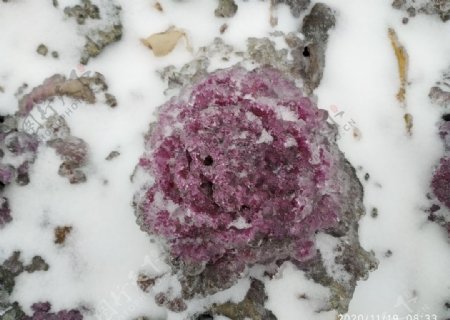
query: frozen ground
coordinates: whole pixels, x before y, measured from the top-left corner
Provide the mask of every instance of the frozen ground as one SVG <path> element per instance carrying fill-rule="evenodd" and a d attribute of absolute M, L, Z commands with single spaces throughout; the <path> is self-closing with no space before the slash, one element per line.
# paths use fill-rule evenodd
<path fill-rule="evenodd" d="M 161 259 L 159 250 L 137 226 L 131 202 L 136 186 L 129 180 L 143 148 L 143 136 L 154 117 L 155 108 L 166 100 L 163 92 L 165 87 L 155 70 L 170 64 L 181 65 L 192 59 L 192 55 L 181 42 L 168 56 L 157 58 L 139 40 L 174 25 L 186 31 L 193 50 L 211 42 L 219 33 L 220 26 L 226 21 L 229 26 L 223 37 L 226 42 L 243 49 L 248 36 L 262 37 L 274 30 L 289 32 L 297 29 L 298 20 L 290 15 L 288 7 L 280 5 L 278 27 L 272 28 L 269 22 L 269 2 L 238 0 L 239 10 L 232 19 L 219 19 L 214 16 L 216 0 L 160 1 L 165 12 L 159 12 L 149 0 L 117 1 L 122 7 L 123 39 L 106 49 L 84 67 L 79 65 L 79 53 L 85 41 L 78 33 L 75 21 L 65 19 L 61 11 L 55 9 L 50 1 L 15 0 L 0 4 L 0 84 L 0 113 L 11 113 L 17 110 L 16 90 L 25 82 L 31 89 L 54 73 L 98 71 L 106 77 L 110 90 L 117 97 L 118 105 L 114 110 L 102 102 L 95 105 L 80 104 L 65 114 L 73 135 L 84 139 L 89 145 L 88 182 L 73 186 L 57 174 L 60 160 L 52 149 L 42 148 L 31 173 L 29 186 L 13 186 L 8 189 L 14 220 L 0 231 L 0 261 L 19 249 L 27 262 L 33 255 L 42 255 L 51 267 L 48 272 L 20 275 L 12 296 L 28 311 L 33 302 L 50 301 L 54 310 L 82 307 L 86 308 L 85 319 L 133 319 L 143 315 L 158 319 L 182 319 L 183 315 L 167 312 L 137 287 L 135 279 L 138 272 L 144 270 L 159 274 L 167 267 Z M 426 197 L 432 170 L 442 153 L 443 146 L 437 135 L 437 126 L 442 110 L 430 103 L 427 92 L 450 62 L 450 23 L 444 23 L 434 16 L 419 15 L 402 25 L 403 12 L 392 9 L 389 1 L 327 0 L 327 4 L 337 11 L 337 24 L 329 39 L 324 76 L 316 94 L 320 108 L 327 109 L 340 128 L 339 146 L 358 172 L 365 188 L 366 215 L 360 223 L 361 243 L 366 250 L 373 250 L 380 262 L 378 269 L 371 273 L 368 280 L 359 283 L 350 306 L 349 315 L 434 315 L 443 320 L 450 316 L 450 311 L 443 306 L 450 298 L 450 252 L 446 233 L 441 227 L 428 221 L 424 210 L 430 205 Z M 267 305 L 280 320 L 317 319 L 336 319 L 335 311 L 316 313 L 316 300 L 326 294 L 326 289 L 310 282 L 290 264 L 285 264 L 277 277 L 266 283 L 269 299 Z M 406 133 L 403 118 L 404 111 L 395 97 L 399 84 L 396 60 L 387 33 L 389 27 L 394 28 L 409 57 L 409 72 L 406 98 L 408 112 L 415 118 L 411 137 Z M 234 287 L 210 299 L 221 301 L 242 299 L 249 284 L 245 279 Z M 54 227 L 69 224 L 74 227 L 64 247 L 54 245 Z M 36 49 L 41 42 L 59 53 L 59 59 L 37 55 Z M 352 135 L 349 124 L 356 125 L 361 133 L 358 140 Z M 120 151 L 120 156 L 110 161 L 104 160 L 112 150 Z M 378 217 L 374 219 L 369 213 L 377 207 Z M 301 293 L 313 298 L 309 300 L 297 299 Z M 200 309 L 208 301 L 199 301 L 196 307 Z M 60 1 L 61 6 L 75 1 Z"/>

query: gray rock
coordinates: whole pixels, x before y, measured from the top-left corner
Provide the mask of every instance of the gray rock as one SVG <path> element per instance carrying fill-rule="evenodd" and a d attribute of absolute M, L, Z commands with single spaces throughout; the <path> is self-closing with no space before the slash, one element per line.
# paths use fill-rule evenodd
<path fill-rule="evenodd" d="M 72 17 L 76 19 L 77 23 L 81 25 L 85 23 L 86 19 L 100 19 L 100 11 L 97 5 L 92 4 L 90 0 L 81 0 L 81 5 L 76 5 L 72 7 L 65 7 L 64 12 L 68 17 Z"/>
<path fill-rule="evenodd" d="M 118 157 L 119 155 L 120 157 L 120 152 L 116 151 L 111 151 L 107 157 L 104 159 L 109 161 L 114 159 Z"/>
<path fill-rule="evenodd" d="M 3 263 L 3 268 L 4 268 L 11 272 L 14 277 L 19 275 L 20 274 L 24 271 L 24 268 L 23 263 L 20 258 L 21 252 L 19 251 L 14 251 L 12 255 L 6 260 Z"/>
<path fill-rule="evenodd" d="M 84 36 L 86 40 L 80 61 L 81 64 L 87 64 L 90 58 L 98 56 L 107 46 L 121 39 L 123 29 L 120 17 L 121 7 L 115 4 L 111 1 L 100 1 L 97 6 L 89 0 L 81 0 L 81 4 L 70 7 L 65 7 L 64 12 L 67 16 L 76 20 L 79 26 L 80 31 Z"/>
<path fill-rule="evenodd" d="M 117 106 L 117 100 L 115 96 L 109 93 L 105 93 L 105 96 L 106 104 L 113 108 Z"/>
<path fill-rule="evenodd" d="M 49 266 L 44 259 L 40 256 L 34 256 L 32 259 L 31 263 L 23 269 L 29 273 L 31 273 L 39 271 L 48 271 L 49 267 Z"/>
<path fill-rule="evenodd" d="M 48 52 L 48 48 L 44 44 L 40 44 L 37 49 L 37 53 L 43 56 L 46 56 Z"/>
<path fill-rule="evenodd" d="M 12 221 L 11 213 L 8 200 L 6 197 L 1 197 L 0 200 L 0 227 Z M 4 186 L 2 183 L 2 188 L 3 190 Z"/>
<path fill-rule="evenodd" d="M 10 305 L 4 314 L 0 316 L 0 320 L 18 320 L 23 319 L 26 315 L 23 311 L 20 306 L 17 302 L 14 302 L 11 306 Z"/>
<path fill-rule="evenodd" d="M 247 319 L 258 320 L 275 320 L 277 319 L 273 313 L 264 307 L 267 297 L 264 285 L 260 280 L 252 279 L 251 285 L 244 299 L 239 303 L 226 302 L 226 303 L 218 305 L 214 305 L 209 312 L 210 314 L 217 315 L 222 315 L 234 320 L 243 320 Z"/>
<path fill-rule="evenodd" d="M 319 85 L 322 78 L 325 65 L 325 54 L 330 30 L 335 26 L 336 21 L 334 11 L 326 5 L 321 3 L 316 3 L 311 10 L 309 14 L 305 16 L 302 26 L 300 30 L 305 36 L 306 44 L 303 49 L 302 53 L 303 58 L 297 56 L 299 70 L 302 77 L 305 81 L 305 86 L 311 93 Z"/>
<path fill-rule="evenodd" d="M 431 88 L 429 93 L 429 97 L 433 103 L 442 107 L 449 107 L 450 105 L 450 66 L 443 74 L 441 80 L 436 83 L 436 85 Z"/>
<path fill-rule="evenodd" d="M 79 138 L 71 136 L 66 136 L 68 137 L 54 139 L 47 142 L 47 145 L 55 149 L 56 153 L 63 159 L 63 161 L 59 169 L 58 174 L 69 179 L 70 184 L 76 184 L 85 182 L 87 178 L 85 174 L 81 169 L 87 162 L 88 147 L 85 141 Z"/>
<path fill-rule="evenodd" d="M 10 296 L 13 291 L 15 284 L 15 278 L 25 271 L 31 273 L 37 271 L 48 271 L 48 265 L 41 256 L 35 256 L 29 265 L 24 267 L 24 265 L 21 259 L 21 251 L 14 251 L 11 256 L 0 265 L 0 320 L 21 320 L 25 315 L 20 306 L 17 302 L 12 301 Z"/>
<path fill-rule="evenodd" d="M 309 41 L 324 42 L 328 41 L 328 34 L 329 30 L 335 26 L 336 21 L 334 12 L 331 8 L 326 5 L 322 3 L 316 3 L 312 8 L 309 14 L 304 18 L 302 28 L 301 26 L 301 31 Z"/>
<path fill-rule="evenodd" d="M 396 9 L 402 10 L 406 12 L 410 16 L 408 17 L 413 17 L 417 14 L 421 14 L 434 15 L 438 16 L 444 23 L 450 19 L 450 1 L 446 0 L 437 0 L 421 1 L 417 2 L 414 0 L 395 0 L 392 2 L 392 6 Z"/>
<path fill-rule="evenodd" d="M 234 0 L 219 0 L 219 3 L 217 8 L 215 11 L 215 16 L 218 17 L 225 17 L 230 18 L 228 17 L 233 17 L 237 11 L 238 7 L 235 2 Z"/>
<path fill-rule="evenodd" d="M 272 0 L 274 4 L 283 3 L 289 6 L 292 13 L 294 17 L 299 17 L 301 13 L 302 12 L 307 9 L 310 4 L 310 0 Z"/>

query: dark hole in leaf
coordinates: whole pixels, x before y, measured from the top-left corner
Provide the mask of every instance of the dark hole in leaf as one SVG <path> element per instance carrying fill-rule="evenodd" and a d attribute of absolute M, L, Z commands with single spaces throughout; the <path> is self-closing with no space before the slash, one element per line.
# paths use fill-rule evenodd
<path fill-rule="evenodd" d="M 16 178 L 16 182 L 20 185 L 27 185 L 30 181 L 28 173 L 19 173 Z"/>
<path fill-rule="evenodd" d="M 202 191 L 203 191 L 205 195 L 211 198 L 213 195 L 213 183 L 210 181 L 206 181 L 202 183 L 201 183 L 200 187 Z"/>
<path fill-rule="evenodd" d="M 444 114 L 442 117 L 443 120 L 446 121 L 450 121 L 450 113 L 448 114 Z"/>
<path fill-rule="evenodd" d="M 440 206 L 436 204 L 434 204 L 427 210 L 431 213 L 432 213 L 436 212 L 440 210 Z"/>
<path fill-rule="evenodd" d="M 213 158 L 209 155 L 204 159 L 203 164 L 206 166 L 211 166 L 213 163 Z"/>
<path fill-rule="evenodd" d="M 214 319 L 212 315 L 207 313 L 203 314 L 202 314 L 197 317 L 196 320 L 212 320 Z"/>
<path fill-rule="evenodd" d="M 189 170 L 191 165 L 192 159 L 192 158 L 188 150 L 186 150 L 186 156 L 188 164 L 188 168 Z"/>
<path fill-rule="evenodd" d="M 308 57 L 310 56 L 310 52 L 308 47 L 306 46 L 305 46 L 302 53 L 304 57 Z"/>
<path fill-rule="evenodd" d="M 240 211 L 243 211 L 251 209 L 250 208 L 250 207 L 246 205 L 242 205 L 240 209 Z"/>

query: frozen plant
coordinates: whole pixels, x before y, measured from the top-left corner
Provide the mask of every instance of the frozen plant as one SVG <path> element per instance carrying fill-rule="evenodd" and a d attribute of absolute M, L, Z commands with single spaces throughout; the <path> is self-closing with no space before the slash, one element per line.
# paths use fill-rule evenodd
<path fill-rule="evenodd" d="M 146 151 L 138 164 L 153 178 L 135 198 L 137 217 L 142 229 L 163 239 L 170 253 L 172 263 L 181 269 L 184 275 L 193 276 L 191 286 L 198 286 L 203 281 L 202 293 L 210 293 L 231 286 L 246 267 L 255 264 L 269 264 L 277 261 L 290 260 L 300 263 L 310 260 L 316 255 L 315 236 L 320 230 L 343 235 L 354 226 L 353 217 L 358 215 L 348 213 L 360 203 L 359 183 L 335 143 L 336 129 L 327 122 L 327 112 L 319 109 L 310 98 L 303 96 L 302 91 L 275 69 L 264 67 L 250 71 L 235 67 L 213 73 L 185 90 L 179 95 L 160 107 L 158 122 L 152 126 L 145 143 Z"/>
<path fill-rule="evenodd" d="M 442 124 L 440 128 L 440 134 L 443 139 L 446 143 L 446 147 L 447 153 L 441 158 L 440 163 L 437 169 L 434 174 L 432 182 L 432 186 L 434 194 L 436 195 L 437 199 L 450 209 L 450 155 L 448 154 L 450 149 L 450 122 L 447 121 Z"/>
<path fill-rule="evenodd" d="M 56 313 L 50 312 L 51 308 L 50 303 L 36 303 L 32 305 L 33 315 L 31 316 L 26 316 L 21 320 L 81 320 L 84 318 L 78 310 L 63 310 Z"/>
<path fill-rule="evenodd" d="M 29 183 L 29 167 L 35 160 L 38 147 L 38 140 L 32 135 L 18 131 L 15 117 L 11 116 L 0 116 L 0 227 L 12 221 L 9 203 L 7 198 L 3 196 L 4 189 L 10 184 L 15 182 L 20 185 L 25 185 Z"/>
<path fill-rule="evenodd" d="M 444 115 L 442 123 L 439 130 L 439 134 L 444 142 L 445 148 L 445 153 L 441 158 L 438 165 L 433 174 L 431 184 L 431 188 L 437 200 L 447 208 L 441 211 L 441 205 L 433 205 L 430 210 L 431 213 L 429 217 L 429 220 L 436 221 L 447 228 L 448 234 L 450 237 L 450 212 L 449 214 L 450 206 L 450 122 L 447 115 Z"/>

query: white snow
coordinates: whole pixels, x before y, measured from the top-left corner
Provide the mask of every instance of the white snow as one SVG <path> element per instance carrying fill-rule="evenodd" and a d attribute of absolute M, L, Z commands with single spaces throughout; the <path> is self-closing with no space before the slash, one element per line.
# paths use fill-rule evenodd
<path fill-rule="evenodd" d="M 285 263 L 280 269 L 277 275 L 278 277 L 267 283 L 266 286 L 269 292 L 269 300 L 266 306 L 272 310 L 278 319 L 289 320 L 296 320 L 300 318 L 311 319 L 334 319 L 336 314 L 332 311 L 323 311 L 322 308 L 326 303 L 326 299 L 329 295 L 328 289 L 307 280 L 302 272 L 298 271 L 291 263 Z"/>
<path fill-rule="evenodd" d="M 361 140 L 355 140 L 350 132 L 341 132 L 340 147 L 354 166 L 362 166 L 361 178 L 366 171 L 371 175 L 365 186 L 365 203 L 368 210 L 374 207 L 378 208 L 379 218 L 364 217 L 360 226 L 361 241 L 366 250 L 374 250 L 380 261 L 379 269 L 372 273 L 367 281 L 359 283 L 349 310 L 349 314 L 396 314 L 401 317 L 410 314 L 445 314 L 443 304 L 450 295 L 450 279 L 447 275 L 450 265 L 450 257 L 447 237 L 443 229 L 427 221 L 424 209 L 429 205 L 426 199 L 431 172 L 442 152 L 443 147 L 437 136 L 437 123 L 441 111 L 427 100 L 429 89 L 449 64 L 450 48 L 450 23 L 443 24 L 437 17 L 419 15 L 404 26 L 400 21 L 405 14 L 391 9 L 389 2 L 369 1 L 325 1 L 339 10 L 337 27 L 330 39 L 324 77 L 317 93 L 319 105 L 324 108 L 334 105 L 344 112 L 346 117 L 354 120 L 362 135 Z M 413 137 L 407 137 L 402 117 L 403 111 L 395 97 L 399 84 L 395 58 L 387 36 L 387 27 L 392 27 L 397 31 L 399 39 L 409 54 L 409 85 L 407 89 L 407 109 L 414 117 Z M 384 253 L 390 249 L 393 253 L 392 258 L 385 258 Z"/>
<path fill-rule="evenodd" d="M 84 42 L 73 19 L 68 19 L 48 1 L 17 0 L 0 4 L 0 85 L 6 92 L 0 94 L 0 113 L 15 112 L 17 107 L 16 91 L 25 81 L 31 89 L 55 73 L 97 71 L 105 75 L 111 92 L 117 97 L 118 105 L 114 110 L 102 103 L 91 105 L 82 104 L 66 118 L 74 136 L 84 139 L 89 146 L 88 182 L 73 186 L 56 172 L 61 161 L 53 150 L 42 146 L 32 171 L 30 184 L 23 187 L 14 186 L 7 189 L 15 220 L 0 231 L 0 262 L 16 250 L 21 250 L 26 261 L 39 254 L 50 264 L 50 271 L 19 275 L 13 296 L 28 312 L 31 304 L 37 301 L 50 301 L 55 310 L 84 306 L 92 311 L 84 316 L 88 320 L 127 320 L 143 315 L 150 315 L 156 319 L 182 319 L 183 315 L 167 312 L 155 305 L 151 296 L 142 292 L 136 285 L 137 272 L 143 271 L 159 276 L 168 270 L 159 248 L 137 227 L 131 201 L 139 183 L 129 181 L 143 148 L 143 136 L 154 117 L 155 108 L 165 101 L 164 85 L 155 71 L 169 64 L 182 65 L 194 57 L 180 44 L 167 57 L 157 58 L 138 40 L 173 25 L 186 31 L 194 49 L 209 44 L 219 33 L 220 26 L 226 22 L 229 26 L 223 36 L 224 40 L 239 49 L 244 49 L 246 37 L 264 37 L 274 30 L 295 31 L 299 22 L 290 16 L 288 7 L 283 5 L 277 9 L 279 25 L 274 29 L 269 25 L 269 1 L 238 1 L 239 9 L 234 18 L 218 20 L 213 13 L 217 2 L 209 0 L 161 1 L 164 13 L 153 8 L 154 2 L 145 0 L 117 1 L 122 5 L 123 39 L 107 48 L 83 69 L 79 64 L 79 52 Z M 418 15 L 405 26 L 400 22 L 404 14 L 391 8 L 390 1 L 324 0 L 338 12 L 336 27 L 329 39 L 324 77 L 316 93 L 319 106 L 330 111 L 333 105 L 345 114 L 337 120 L 341 132 L 340 147 L 355 167 L 361 166 L 360 178 L 368 171 L 370 179 L 364 183 L 366 209 L 378 208 L 379 216 L 375 220 L 368 215 L 361 220 L 360 237 L 365 249 L 374 251 L 380 261 L 379 268 L 358 285 L 349 310 L 349 314 L 438 314 L 442 319 L 446 315 L 443 305 L 450 294 L 450 253 L 447 237 L 443 229 L 427 220 L 423 210 L 429 204 L 426 198 L 431 172 L 442 152 L 436 126 L 441 110 L 429 103 L 428 91 L 450 62 L 450 23 L 443 24 L 437 17 Z M 286 263 L 273 281 L 266 281 L 269 299 L 267 305 L 280 320 L 296 319 L 336 319 L 335 311 L 315 313 L 328 294 L 328 290 L 308 280 L 293 265 Z M 412 137 L 406 134 L 402 117 L 404 112 L 394 97 L 399 85 L 396 61 L 387 34 L 388 27 L 393 27 L 409 55 L 409 84 L 407 88 L 407 110 L 415 117 Z M 249 285 L 248 280 L 242 280 L 234 287 L 203 301 L 197 301 L 188 307 L 192 310 L 201 310 L 208 301 L 242 300 Z M 61 224 L 74 226 L 65 246 L 54 246 L 53 229 Z M 59 52 L 59 59 L 37 55 L 36 49 L 40 42 Z M 350 120 L 361 130 L 361 139 L 357 140 L 345 126 Z M 121 152 L 120 156 L 110 162 L 104 159 L 113 149 Z M 394 253 L 388 259 L 383 255 L 388 249 Z M 310 299 L 298 298 L 303 293 Z"/>
<path fill-rule="evenodd" d="M 238 217 L 237 219 L 231 222 L 228 226 L 229 227 L 234 227 L 238 229 L 245 229 L 251 226 L 249 223 L 247 223 L 243 217 Z"/>
<path fill-rule="evenodd" d="M 269 132 L 267 132 L 264 128 L 263 131 L 262 130 L 261 135 L 256 142 L 257 144 L 264 143 L 271 143 L 269 142 L 273 141 L 273 137 L 271 136 Z"/>

